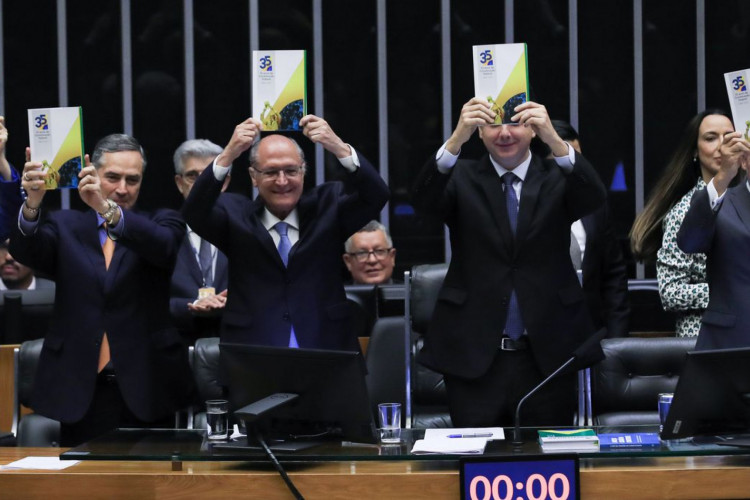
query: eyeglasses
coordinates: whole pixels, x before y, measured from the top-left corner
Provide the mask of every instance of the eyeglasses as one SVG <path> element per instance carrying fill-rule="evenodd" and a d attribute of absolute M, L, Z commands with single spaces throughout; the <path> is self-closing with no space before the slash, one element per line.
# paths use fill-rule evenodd
<path fill-rule="evenodd" d="M 383 260 L 387 256 L 393 248 L 388 248 L 386 249 L 377 249 L 369 251 L 365 250 L 354 252 L 347 253 L 347 255 L 353 256 L 358 262 L 364 262 L 368 260 L 370 255 L 374 255 L 377 260 Z"/>
<path fill-rule="evenodd" d="M 292 179 L 296 179 L 302 174 L 304 170 L 304 166 L 298 166 L 294 167 L 290 167 L 261 170 L 254 167 L 250 167 L 255 171 L 262 176 L 263 180 L 277 180 L 282 172 L 285 177 Z"/>
<path fill-rule="evenodd" d="M 195 182 L 199 176 L 201 172 L 194 171 L 190 171 L 179 175 L 184 178 L 186 182 L 191 183 L 191 184 Z"/>

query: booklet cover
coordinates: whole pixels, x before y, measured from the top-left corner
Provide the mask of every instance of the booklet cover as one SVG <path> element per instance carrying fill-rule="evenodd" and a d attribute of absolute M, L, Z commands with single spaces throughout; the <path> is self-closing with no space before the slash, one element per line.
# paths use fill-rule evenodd
<path fill-rule="evenodd" d="M 61 107 L 59 108 L 46 108 L 28 109 L 29 142 L 31 151 L 31 161 L 37 161 L 42 163 L 46 174 L 45 185 L 45 190 L 52 190 L 62 188 L 76 188 L 78 184 L 78 174 L 82 168 L 84 152 L 82 122 L 82 107 Z"/>
<path fill-rule="evenodd" d="M 306 79 L 306 50 L 278 50 L 276 51 L 253 51 L 252 88 L 252 116 L 256 118 L 262 122 L 264 131 L 278 131 L 301 130 L 299 123 L 300 119 L 307 114 Z"/>
<path fill-rule="evenodd" d="M 475 95 L 489 101 L 492 108 L 497 114 L 494 124 L 513 123 L 510 119 L 515 113 L 514 108 L 528 100 L 528 76 L 527 51 L 525 42 L 513 44 L 502 44 L 480 45 L 473 46 L 473 60 Z"/>
<path fill-rule="evenodd" d="M 599 434 L 600 446 L 602 449 L 625 448 L 632 448 L 653 447 L 660 446 L 661 442 L 658 434 L 654 433 L 616 433 L 606 434 Z"/>
<path fill-rule="evenodd" d="M 538 430 L 538 439 L 543 451 L 595 451 L 599 449 L 599 438 L 593 429 L 587 428 L 579 429 L 544 429 Z"/>
<path fill-rule="evenodd" d="M 750 69 L 745 69 L 724 74 L 732 116 L 734 124 L 735 130 L 743 133 L 745 138 L 750 140 L 750 93 L 748 90 L 748 79 L 747 75 Z"/>

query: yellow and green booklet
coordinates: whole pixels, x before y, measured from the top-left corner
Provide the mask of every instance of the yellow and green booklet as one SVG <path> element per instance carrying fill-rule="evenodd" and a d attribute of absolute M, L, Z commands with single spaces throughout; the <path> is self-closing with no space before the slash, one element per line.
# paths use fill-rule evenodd
<path fill-rule="evenodd" d="M 513 123 L 510 119 L 515 113 L 513 108 L 529 100 L 529 86 L 527 56 L 527 48 L 525 43 L 501 44 L 479 45 L 473 46 L 473 61 L 475 96 L 486 99 L 496 113 L 495 124 Z"/>
<path fill-rule="evenodd" d="M 275 51 L 253 51 L 252 86 L 252 116 L 262 122 L 264 131 L 279 131 L 300 130 L 299 121 L 307 113 L 306 80 L 306 50 L 277 50 Z"/>
<path fill-rule="evenodd" d="M 84 161 L 84 152 L 82 118 L 82 107 L 60 107 L 58 108 L 44 108 L 28 109 L 29 142 L 31 151 L 31 161 L 42 163 L 46 174 L 45 181 L 45 190 L 51 190 L 62 188 L 78 188 L 78 176 Z"/>

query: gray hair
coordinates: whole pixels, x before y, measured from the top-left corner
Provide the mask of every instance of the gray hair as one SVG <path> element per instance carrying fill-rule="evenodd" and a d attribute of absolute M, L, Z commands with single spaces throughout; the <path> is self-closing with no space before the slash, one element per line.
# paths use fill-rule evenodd
<path fill-rule="evenodd" d="M 178 147 L 173 156 L 174 165 L 176 174 L 181 175 L 184 171 L 184 162 L 189 158 L 214 158 L 221 154 L 224 149 L 207 139 L 192 139 L 184 142 Z"/>
<path fill-rule="evenodd" d="M 103 166 L 102 158 L 105 153 L 112 153 L 130 151 L 135 151 L 139 152 L 142 158 L 143 168 L 144 172 L 147 164 L 145 153 L 137 139 L 129 135 L 117 133 L 108 135 L 99 140 L 95 146 L 91 158 L 92 164 L 98 169 Z"/>
<path fill-rule="evenodd" d="M 364 232 L 374 232 L 379 230 L 384 233 L 387 245 L 391 249 L 393 246 L 392 239 L 388 229 L 384 225 L 379 222 L 375 220 L 372 220 L 364 226 L 353 235 L 348 238 L 345 242 L 345 253 L 351 253 L 353 249 L 353 239 L 354 235 Z"/>
<path fill-rule="evenodd" d="M 254 168 L 257 163 L 258 159 L 258 150 L 262 140 L 259 140 L 251 147 L 249 155 L 250 163 L 250 167 Z M 303 169 L 306 167 L 306 163 L 305 156 L 304 152 L 300 146 L 297 141 L 290 137 L 287 137 L 293 144 L 300 158 Z"/>

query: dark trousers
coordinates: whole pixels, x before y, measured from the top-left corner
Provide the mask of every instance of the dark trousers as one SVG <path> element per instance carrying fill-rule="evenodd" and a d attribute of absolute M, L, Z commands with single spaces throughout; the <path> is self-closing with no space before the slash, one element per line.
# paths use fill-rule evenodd
<path fill-rule="evenodd" d="M 445 381 L 451 418 L 455 427 L 513 426 L 517 403 L 545 377 L 536 366 L 531 350 L 505 351 L 499 350 L 488 371 L 477 379 L 466 379 L 445 375 Z M 528 399 L 521 408 L 521 426 L 569 426 L 573 424 L 573 417 L 577 404 L 576 391 L 576 374 L 572 373 L 553 380 Z"/>
<path fill-rule="evenodd" d="M 105 433 L 120 427 L 140 428 L 149 427 L 170 428 L 174 426 L 174 419 L 171 417 L 158 422 L 145 422 L 137 418 L 128 408 L 123 399 L 117 383 L 117 376 L 105 370 L 97 376 L 97 381 L 94 395 L 91 405 L 81 420 L 73 424 L 61 424 L 61 447 L 75 447 Z"/>

